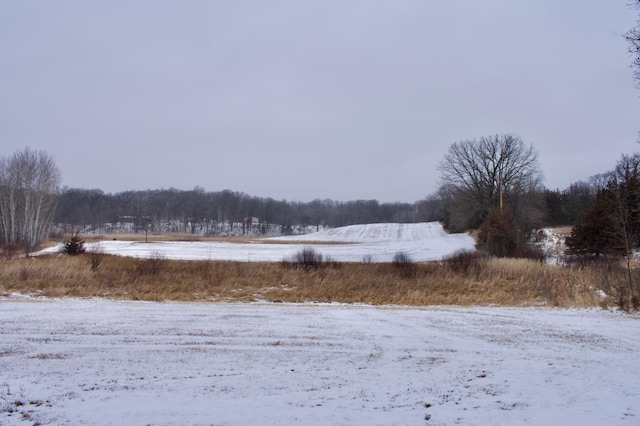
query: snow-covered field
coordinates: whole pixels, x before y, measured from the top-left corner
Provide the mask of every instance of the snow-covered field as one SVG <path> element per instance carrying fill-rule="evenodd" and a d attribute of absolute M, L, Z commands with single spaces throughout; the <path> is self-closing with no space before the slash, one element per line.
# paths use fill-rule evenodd
<path fill-rule="evenodd" d="M 390 223 L 386 224 L 354 225 L 298 236 L 257 239 L 251 243 L 211 242 L 162 242 L 150 243 L 126 241 L 106 241 L 87 245 L 89 250 L 99 250 L 105 253 L 125 256 L 142 257 L 160 257 L 170 259 L 203 260 L 270 261 L 280 261 L 290 258 L 305 247 L 311 247 L 324 256 L 339 261 L 361 262 L 365 259 L 374 262 L 390 262 L 396 253 L 403 252 L 416 261 L 438 260 L 459 250 L 473 250 L 475 242 L 469 234 L 447 234 L 438 222 L 407 224 Z"/>
<path fill-rule="evenodd" d="M 636 425 L 640 423 L 640 317 L 612 311 L 527 308 L 463 307 L 412 308 L 330 305 L 156 303 L 78 299 L 36 300 L 15 296 L 0 300 L 0 424 L 139 425 L 279 425 L 286 424 L 317 425 Z"/>

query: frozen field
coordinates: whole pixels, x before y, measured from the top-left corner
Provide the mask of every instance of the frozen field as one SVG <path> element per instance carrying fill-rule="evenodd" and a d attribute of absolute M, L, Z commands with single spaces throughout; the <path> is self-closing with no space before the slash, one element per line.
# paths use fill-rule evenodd
<path fill-rule="evenodd" d="M 33 300 L 16 296 L 0 300 L 0 425 L 56 424 L 99 425 L 406 425 L 640 425 L 640 319 L 636 316 L 597 309 L 587 310 L 437 307 L 423 309 L 334 305 L 149 303 L 99 300 Z"/>
<path fill-rule="evenodd" d="M 372 262 L 390 262 L 396 253 L 403 252 L 409 255 L 414 261 L 438 260 L 461 249 L 473 250 L 475 242 L 468 234 L 447 234 L 438 222 L 413 224 L 377 224 L 348 226 L 299 236 L 258 239 L 251 243 L 203 242 L 167 242 L 151 243 L 124 241 L 107 241 L 87 245 L 89 250 L 99 250 L 105 253 L 127 256 L 140 257 L 160 256 L 167 259 L 258 261 L 280 261 L 290 258 L 305 247 L 313 247 L 316 251 L 337 261 L 361 262 L 365 257 Z"/>

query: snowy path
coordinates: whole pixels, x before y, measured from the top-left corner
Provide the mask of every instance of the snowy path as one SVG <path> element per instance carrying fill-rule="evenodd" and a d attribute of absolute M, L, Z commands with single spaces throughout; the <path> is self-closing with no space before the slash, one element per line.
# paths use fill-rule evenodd
<path fill-rule="evenodd" d="M 423 309 L 334 305 L 156 303 L 73 299 L 26 301 L 15 298 L 0 300 L 0 424 L 153 425 L 207 424 L 226 425 L 270 425 L 293 424 L 318 425 L 500 425 L 527 424 L 631 425 L 640 423 L 640 318 L 601 310 L 436 307 Z"/>
<path fill-rule="evenodd" d="M 290 258 L 305 247 L 313 247 L 318 253 L 337 261 L 359 262 L 365 259 L 375 262 L 390 262 L 396 253 L 403 252 L 416 261 L 438 260 L 459 250 L 473 250 L 475 242 L 468 234 L 447 234 L 438 222 L 407 224 L 390 223 L 386 224 L 353 225 L 299 236 L 258 239 L 251 243 L 203 242 L 165 242 L 147 243 L 127 241 L 105 241 L 95 244 L 88 244 L 89 250 L 99 250 L 105 253 L 127 256 L 146 258 L 156 256 L 171 259 L 200 260 L 267 261 L 280 261 Z M 324 244 L 312 244 L 319 241 Z"/>

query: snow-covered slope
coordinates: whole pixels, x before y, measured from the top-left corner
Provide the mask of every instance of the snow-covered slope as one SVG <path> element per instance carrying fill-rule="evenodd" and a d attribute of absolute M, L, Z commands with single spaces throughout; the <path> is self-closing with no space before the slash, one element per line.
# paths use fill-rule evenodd
<path fill-rule="evenodd" d="M 381 242 L 385 241 L 389 242 L 406 241 L 423 241 L 431 239 L 446 238 L 449 236 L 438 222 L 431 222 L 429 223 L 406 224 L 402 223 L 384 223 L 344 226 L 345 227 L 332 228 L 315 233 L 302 235 L 270 238 L 271 240 L 298 241 L 346 242 L 354 242 L 358 243 L 367 242 Z"/>
<path fill-rule="evenodd" d="M 105 253 L 137 257 L 149 257 L 158 256 L 171 259 L 259 261 L 279 261 L 289 258 L 305 247 L 311 247 L 324 256 L 339 261 L 359 262 L 365 259 L 375 262 L 390 262 L 396 253 L 403 252 L 416 261 L 438 260 L 459 250 L 474 250 L 474 239 L 467 234 L 447 234 L 438 222 L 413 224 L 376 224 L 347 226 L 298 236 L 258 239 L 250 243 L 204 242 L 172 242 L 146 243 L 126 241 L 105 241 L 87 246 L 91 250 L 100 250 Z"/>

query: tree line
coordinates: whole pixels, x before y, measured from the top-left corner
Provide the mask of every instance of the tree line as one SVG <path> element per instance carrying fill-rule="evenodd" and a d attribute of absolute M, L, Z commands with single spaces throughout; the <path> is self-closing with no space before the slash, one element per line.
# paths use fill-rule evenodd
<path fill-rule="evenodd" d="M 64 188 L 60 194 L 54 222 L 69 225 L 84 232 L 104 232 L 125 224 L 134 232 L 145 230 L 155 232 L 180 232 L 217 235 L 289 234 L 297 227 L 313 227 L 317 229 L 367 223 L 386 222 L 416 222 L 421 220 L 417 203 L 381 203 L 376 200 L 361 200 L 344 202 L 328 200 L 316 200 L 309 202 L 291 202 L 251 196 L 247 194 L 228 190 L 218 191 L 207 191 L 197 186 L 194 190 L 167 189 L 121 192 L 113 194 L 96 189 Z"/>

